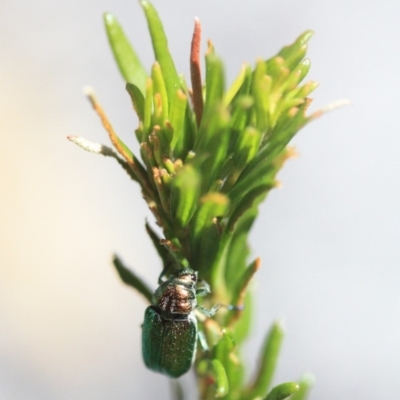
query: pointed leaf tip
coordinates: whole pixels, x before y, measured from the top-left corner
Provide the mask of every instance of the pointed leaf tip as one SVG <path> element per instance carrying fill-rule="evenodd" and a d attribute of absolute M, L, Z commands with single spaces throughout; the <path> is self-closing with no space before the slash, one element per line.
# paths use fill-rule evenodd
<path fill-rule="evenodd" d="M 303 34 L 300 35 L 299 40 L 300 43 L 303 44 L 307 43 L 312 37 L 314 35 L 314 31 L 310 30 L 308 30 L 303 33 Z"/>
<path fill-rule="evenodd" d="M 112 23 L 115 19 L 114 15 L 112 13 L 108 12 L 104 12 L 103 14 L 103 18 L 106 23 Z"/>
<path fill-rule="evenodd" d="M 277 364 L 284 333 L 281 321 L 277 320 L 272 326 L 264 341 L 263 348 L 259 363 L 259 366 L 255 380 L 250 389 L 249 393 L 254 397 L 263 396 L 268 389 L 270 387 Z"/>
<path fill-rule="evenodd" d="M 181 86 L 178 74 L 173 60 L 168 47 L 168 42 L 161 19 L 160 18 L 157 11 L 149 1 L 142 0 L 141 4 L 144 11 L 151 37 L 154 54 L 161 67 L 162 73 L 164 77 L 166 89 L 168 94 L 168 101 L 171 102 L 177 89 Z"/>
<path fill-rule="evenodd" d="M 306 400 L 311 389 L 315 382 L 315 377 L 311 374 L 305 374 L 299 382 L 299 389 L 296 393 L 295 392 L 291 398 L 291 400 Z"/>
<path fill-rule="evenodd" d="M 265 400 L 283 400 L 295 393 L 299 391 L 300 387 L 299 383 L 293 382 L 286 382 L 288 383 L 283 383 L 274 387 L 271 391 L 265 398 Z"/>
<path fill-rule="evenodd" d="M 122 261 L 118 256 L 114 254 L 112 262 L 116 269 L 122 281 L 126 284 L 137 290 L 141 294 L 145 297 L 148 302 L 152 303 L 153 292 L 142 280 L 142 279 L 131 270 L 124 265 Z"/>
<path fill-rule="evenodd" d="M 225 396 L 230 393 L 229 392 L 229 383 L 224 366 L 222 364 L 219 360 L 215 359 L 211 361 L 212 366 L 213 376 L 215 380 L 215 396 L 216 398 L 220 398 Z"/>
<path fill-rule="evenodd" d="M 145 84 L 147 77 L 147 73 L 134 49 L 131 45 L 129 41 L 117 19 L 113 14 L 107 12 L 103 14 L 103 19 L 109 41 L 115 60 L 122 75 L 125 81 L 135 84 L 143 94 L 145 91 Z"/>

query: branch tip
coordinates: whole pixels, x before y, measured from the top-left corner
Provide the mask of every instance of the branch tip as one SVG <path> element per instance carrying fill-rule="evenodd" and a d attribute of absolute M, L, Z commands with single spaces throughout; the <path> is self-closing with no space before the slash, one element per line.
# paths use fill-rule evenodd
<path fill-rule="evenodd" d="M 352 105 L 351 101 L 347 99 L 342 99 L 330 103 L 324 106 L 320 109 L 314 112 L 309 118 L 311 119 L 315 119 L 327 113 L 346 106 Z"/>

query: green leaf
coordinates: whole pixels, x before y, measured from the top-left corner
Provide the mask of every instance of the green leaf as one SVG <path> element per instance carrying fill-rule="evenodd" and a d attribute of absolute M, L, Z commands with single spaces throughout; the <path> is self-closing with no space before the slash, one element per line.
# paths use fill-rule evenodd
<path fill-rule="evenodd" d="M 175 158 L 180 158 L 186 162 L 188 161 L 187 157 L 190 156 L 191 151 L 193 150 L 195 133 L 197 130 L 196 125 L 195 118 L 194 114 L 189 106 L 186 106 L 185 117 L 184 133 L 179 138 L 176 144 L 174 151 Z"/>
<path fill-rule="evenodd" d="M 184 161 L 189 161 L 192 152 L 194 148 L 194 142 L 196 134 L 198 129 L 195 115 L 192 109 L 189 104 L 188 100 L 191 96 L 190 91 L 187 87 L 184 77 L 181 74 L 180 79 L 181 87 L 176 94 L 176 98 L 172 100 L 173 104 L 175 99 L 179 102 L 183 100 L 183 96 L 185 96 L 186 100 L 184 116 L 184 125 L 182 134 L 179 134 L 173 150 L 175 159 L 179 158 Z M 170 118 L 174 118 L 172 116 L 173 111 L 171 109 L 170 114 Z M 175 134 L 174 135 L 174 139 L 176 139 Z M 185 159 L 189 156 L 189 159 Z M 171 105 L 174 107 L 174 104 Z"/>
<path fill-rule="evenodd" d="M 300 107 L 291 109 L 281 117 L 276 126 L 273 134 L 271 137 L 270 143 L 266 149 L 267 151 L 268 157 L 274 158 L 280 153 L 281 153 L 290 141 L 300 129 L 306 125 L 309 121 L 306 116 L 306 112 L 311 100 L 307 99 Z"/>
<path fill-rule="evenodd" d="M 160 202 L 162 207 L 161 208 L 164 215 L 165 217 L 170 207 L 170 191 L 168 186 L 164 184 L 164 180 L 162 178 L 163 174 L 168 174 L 166 170 L 158 168 L 153 168 L 153 180 L 157 189 Z"/>
<path fill-rule="evenodd" d="M 254 275 L 260 267 L 261 260 L 258 258 L 252 262 L 243 272 L 240 278 L 236 284 L 233 293 L 231 304 L 235 306 L 239 306 L 239 307 L 243 305 L 244 299 L 251 281 L 252 281 Z M 231 312 L 228 316 L 228 322 L 236 319 L 238 315 L 240 316 L 242 312 L 241 310 L 235 312 Z"/>
<path fill-rule="evenodd" d="M 191 165 L 186 165 L 185 167 L 181 168 L 176 176 L 173 180 L 171 186 L 171 210 L 172 218 L 176 220 L 180 227 L 185 227 L 191 219 L 196 209 L 200 195 L 201 181 L 201 176 L 197 170 Z"/>
<path fill-rule="evenodd" d="M 240 87 L 233 100 L 232 99 L 232 103 L 235 103 L 236 99 L 240 97 L 247 96 L 249 95 L 251 87 L 253 76 L 253 71 L 250 65 L 245 64 L 245 75 L 243 83 Z"/>
<path fill-rule="evenodd" d="M 245 296 L 244 304 L 244 308 L 237 322 L 235 322 L 234 327 L 235 336 L 237 344 L 240 345 L 247 339 L 251 331 L 252 326 L 253 312 L 253 297 L 252 292 L 248 291 Z"/>
<path fill-rule="evenodd" d="M 265 62 L 267 68 L 266 69 L 267 74 L 275 81 L 277 81 L 280 77 L 284 69 L 288 69 L 285 66 L 285 61 L 282 57 L 278 56 L 275 56 Z"/>
<path fill-rule="evenodd" d="M 221 362 L 224 367 L 229 384 L 229 390 L 231 394 L 238 393 L 242 385 L 243 380 L 244 376 L 244 371 L 243 366 L 240 362 L 237 352 L 237 347 L 231 331 L 226 328 L 222 329 L 222 336 L 215 347 L 214 353 L 216 358 Z"/>
<path fill-rule="evenodd" d="M 228 192 L 230 188 L 234 185 L 240 175 L 242 171 L 249 162 L 254 158 L 257 153 L 259 149 L 262 137 L 262 132 L 252 127 L 248 127 L 243 130 L 238 138 L 237 137 L 235 148 L 236 146 L 232 160 L 233 165 L 227 178 L 222 189 L 224 192 Z"/>
<path fill-rule="evenodd" d="M 217 257 L 219 249 L 221 234 L 220 218 L 225 216 L 229 209 L 229 201 L 228 197 L 220 193 L 208 193 L 200 199 L 200 204 L 191 224 L 191 232 L 190 236 L 191 242 L 191 254 L 196 256 L 189 260 L 194 269 L 202 272 L 204 279 L 209 280 L 208 275 L 214 264 L 218 262 Z"/>
<path fill-rule="evenodd" d="M 313 35 L 313 33 L 310 29 L 298 37 L 294 43 L 290 45 L 283 47 L 278 54 L 278 56 L 282 57 L 285 61 L 286 66 L 291 70 L 297 66 L 299 62 L 303 59 L 306 53 L 307 49 L 307 43 Z"/>
<path fill-rule="evenodd" d="M 224 93 L 224 87 L 225 81 L 223 64 L 220 58 L 212 52 L 208 52 L 206 56 L 206 63 L 205 102 L 203 118 L 200 126 L 199 132 L 205 118 L 205 117 L 210 118 L 210 113 L 213 113 L 216 104 L 222 104 L 223 97 Z M 201 140 L 200 132 L 199 133 L 200 139 Z"/>
<path fill-rule="evenodd" d="M 236 170 L 242 171 L 245 165 L 247 165 L 249 161 L 251 161 L 258 152 L 262 137 L 262 133 L 258 130 L 252 127 L 247 127 L 238 139 L 236 152 L 233 158 L 234 165 Z"/>
<path fill-rule="evenodd" d="M 309 71 L 311 67 L 311 63 L 309 59 L 303 59 L 298 65 L 291 73 L 288 78 L 285 86 L 290 90 L 291 90 L 297 86 L 305 77 Z"/>
<path fill-rule="evenodd" d="M 113 263 L 122 281 L 126 284 L 134 288 L 147 299 L 149 303 L 152 303 L 153 292 L 133 271 L 129 269 L 125 266 L 117 255 L 114 255 L 113 259 Z"/>
<path fill-rule="evenodd" d="M 160 66 L 161 65 L 157 62 L 153 64 L 152 71 L 152 76 L 154 87 L 154 94 L 159 94 L 161 101 L 162 117 L 160 125 L 168 118 L 168 98 L 163 75 Z"/>
<path fill-rule="evenodd" d="M 262 61 L 257 61 L 256 67 L 254 71 L 251 92 L 255 100 L 255 104 L 254 108 L 256 119 L 256 126 L 260 131 L 264 132 L 269 125 L 270 101 L 270 94 L 272 83 L 272 78 L 266 74 L 266 64 Z"/>
<path fill-rule="evenodd" d="M 229 112 L 220 105 L 216 105 L 213 110 L 213 113 L 205 113 L 202 119 L 200 128 L 198 133 L 199 139 L 194 149 L 197 157 L 206 156 L 206 157 L 200 166 L 203 179 L 203 184 L 202 193 L 207 192 L 214 183 L 218 176 L 227 158 L 227 154 L 229 146 Z"/>
<path fill-rule="evenodd" d="M 157 168 L 162 165 L 162 157 L 163 155 L 161 150 L 160 131 L 160 126 L 156 124 L 153 128 L 153 132 L 150 135 L 148 139 L 148 144 L 149 142 L 152 151 Z M 154 169 L 153 171 L 153 176 L 154 174 Z"/>
<path fill-rule="evenodd" d="M 295 393 L 299 391 L 300 385 L 295 382 L 286 382 L 288 383 L 283 383 L 273 388 L 270 392 L 265 398 L 265 400 L 283 400 Z"/>
<path fill-rule="evenodd" d="M 264 198 L 267 192 L 272 189 L 276 185 L 273 183 L 266 183 L 249 190 L 247 194 L 239 201 L 237 206 L 234 209 L 228 223 L 228 229 L 233 230 L 238 219 L 248 210 L 254 206 L 257 206 Z"/>
<path fill-rule="evenodd" d="M 143 133 L 142 142 L 146 141 L 151 132 L 152 124 L 153 101 L 153 80 L 149 77 L 146 82 L 146 88 L 145 97 L 144 110 Z"/>
<path fill-rule="evenodd" d="M 152 146 L 153 151 L 154 155 L 158 167 L 162 167 L 163 163 L 163 158 L 168 157 L 170 153 L 170 147 L 169 143 L 170 143 L 169 139 L 171 132 L 171 127 L 167 124 L 160 125 L 156 124 L 153 128 L 153 130 L 148 139 L 148 141 Z"/>
<path fill-rule="evenodd" d="M 182 90 L 178 90 L 173 98 L 170 110 L 170 122 L 172 126 L 173 130 L 173 137 L 171 143 L 171 148 L 173 151 L 177 145 L 178 149 L 180 147 L 178 142 L 184 142 L 185 138 L 185 116 L 188 100 L 187 102 L 187 97 Z"/>
<path fill-rule="evenodd" d="M 283 337 L 283 330 L 280 322 L 275 322 L 271 328 L 270 332 L 266 337 L 259 362 L 260 362 L 255 379 L 249 390 L 249 398 L 252 398 L 264 396 L 271 384 L 276 367 L 280 350 Z"/>
<path fill-rule="evenodd" d="M 230 108 L 231 116 L 231 121 L 230 125 L 231 129 L 231 136 L 229 154 L 234 152 L 236 145 L 235 140 L 245 128 L 251 124 L 251 118 L 255 101 L 253 96 L 250 96 L 250 92 L 253 75 L 252 69 L 249 65 L 245 65 L 245 75 L 244 80 L 240 88 L 231 102 Z"/>
<path fill-rule="evenodd" d="M 140 61 L 139 58 L 129 42 L 122 28 L 114 15 L 110 13 L 104 13 L 104 21 L 107 34 L 115 59 L 122 75 L 125 80 L 133 84 L 144 94 L 146 82 L 148 75 Z"/>
<path fill-rule="evenodd" d="M 244 64 L 241 69 L 238 75 L 230 87 L 226 92 L 224 96 L 224 105 L 227 106 L 229 105 L 238 93 L 239 91 L 242 87 L 246 79 L 248 69 L 250 68 L 248 64 Z"/>
<path fill-rule="evenodd" d="M 231 210 L 237 210 L 237 215 L 240 216 L 240 214 L 246 207 L 246 205 L 250 205 L 254 200 L 253 194 L 257 195 L 258 190 L 264 187 L 265 191 L 271 190 L 275 185 L 275 176 L 283 164 L 287 157 L 281 156 L 271 160 L 267 158 L 257 159 L 258 163 L 253 162 L 255 159 L 244 169 L 233 188 L 229 193 L 229 197 L 232 202 Z M 235 223 L 236 218 L 231 221 Z M 239 204 L 241 205 L 239 209 Z"/>
<path fill-rule="evenodd" d="M 195 222 L 193 226 L 193 237 L 195 240 L 200 238 L 202 234 L 204 229 L 214 224 L 214 218 L 219 217 L 223 217 L 228 210 L 229 204 L 229 199 L 224 195 L 220 193 L 209 193 L 201 198 L 201 204 L 197 213 Z"/>
<path fill-rule="evenodd" d="M 310 390 L 314 384 L 315 379 L 314 378 L 311 374 L 306 374 L 300 381 L 299 383 L 300 389 L 292 396 L 290 400 L 306 400 L 308 396 Z"/>
<path fill-rule="evenodd" d="M 301 98 L 305 98 L 316 89 L 319 85 L 319 83 L 314 81 L 309 81 L 303 85 L 296 91 L 294 96 L 292 97 Z"/>
<path fill-rule="evenodd" d="M 215 357 L 219 360 L 224 364 L 229 358 L 230 353 L 235 349 L 235 341 L 230 330 L 224 328 L 221 332 L 222 336 L 219 340 L 215 347 L 214 351 Z"/>
<path fill-rule="evenodd" d="M 178 268 L 178 264 L 172 253 L 161 243 L 161 239 L 146 221 L 145 227 L 148 234 L 155 248 L 163 263 L 163 271 L 172 271 Z"/>
<path fill-rule="evenodd" d="M 242 276 L 247 266 L 247 258 L 250 252 L 249 246 L 247 242 L 249 232 L 257 214 L 257 208 L 249 209 L 236 224 L 234 231 L 225 230 L 225 235 L 230 235 L 228 246 L 225 252 L 226 256 L 225 260 L 224 281 L 226 281 L 227 287 L 231 295 L 233 295 Z"/>
<path fill-rule="evenodd" d="M 251 114 L 254 107 L 255 103 L 254 97 L 247 95 L 240 95 L 235 98 L 234 103 L 231 110 L 231 120 L 232 120 L 231 124 L 232 130 L 238 134 L 245 128 L 251 125 Z"/>
<path fill-rule="evenodd" d="M 140 151 L 141 157 L 147 169 L 148 172 L 149 170 L 149 175 L 153 168 L 157 167 L 156 164 L 152 150 L 150 148 L 149 144 L 146 142 L 142 142 L 140 146 Z M 151 182 L 155 190 L 155 188 L 154 183 L 152 179 Z"/>
<path fill-rule="evenodd" d="M 176 92 L 180 87 L 180 81 L 171 55 L 168 48 L 168 43 L 162 23 L 157 12 L 152 4 L 148 1 L 142 0 L 141 3 L 143 9 L 146 17 L 151 37 L 154 52 L 156 60 L 159 62 L 165 82 L 166 89 L 168 94 L 169 105 L 170 104 Z"/>
<path fill-rule="evenodd" d="M 270 113 L 272 114 L 276 112 L 275 108 L 278 103 L 282 100 L 283 90 L 285 87 L 287 81 L 290 74 L 290 70 L 282 64 L 279 70 L 277 76 L 275 76 L 271 83 L 270 104 Z"/>
<path fill-rule="evenodd" d="M 220 398 L 224 397 L 229 394 L 229 384 L 224 367 L 220 361 L 216 359 L 215 359 L 211 361 L 212 371 L 213 376 L 215 383 L 214 382 L 215 388 L 215 396 L 216 398 Z"/>
<path fill-rule="evenodd" d="M 235 154 L 238 145 L 237 143 L 240 137 L 243 136 L 243 131 L 248 128 L 252 128 L 252 117 L 254 114 L 254 106 L 255 102 L 253 97 L 248 95 L 243 95 L 235 98 L 233 106 L 231 108 L 230 135 L 230 140 L 228 154 Z"/>
<path fill-rule="evenodd" d="M 139 88 L 135 85 L 129 82 L 127 82 L 126 86 L 126 90 L 127 90 L 131 98 L 133 106 L 137 114 L 140 121 L 144 121 L 144 98 L 143 94 Z"/>

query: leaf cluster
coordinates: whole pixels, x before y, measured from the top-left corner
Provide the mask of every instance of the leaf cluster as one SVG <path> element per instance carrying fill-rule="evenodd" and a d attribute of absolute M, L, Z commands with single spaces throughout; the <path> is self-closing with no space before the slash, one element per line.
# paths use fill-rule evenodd
<path fill-rule="evenodd" d="M 105 14 L 104 19 L 110 43 L 139 120 L 135 135 L 140 144 L 141 162 L 113 132 L 112 139 L 122 157 L 130 167 L 135 180 L 141 185 L 144 196 L 163 231 L 165 244 L 177 268 L 189 265 L 213 285 L 224 285 L 230 301 L 246 266 L 242 256 L 238 263 L 235 253 L 248 254 L 247 246 L 240 237 L 247 234 L 257 212 L 257 206 L 277 183 L 275 177 L 284 162 L 294 152 L 286 147 L 292 138 L 311 118 L 305 115 L 310 100 L 307 96 L 318 86 L 314 81 L 301 84 L 310 67 L 310 61 L 304 58 L 311 32 L 305 32 L 292 45 L 284 47 L 276 56 L 266 60 L 258 60 L 254 67 L 244 64 L 233 83 L 226 89 L 223 63 L 210 42 L 205 57 L 205 84 L 201 93 L 191 92 L 183 78 L 179 76 L 170 53 L 162 24 L 153 6 L 148 1 L 141 1 L 150 31 L 156 61 L 148 74 L 125 35 L 115 16 L 109 13 Z M 200 96 L 204 106 L 198 122 L 192 99 Z M 234 263 L 226 260 L 233 253 Z M 223 277 L 230 276 L 229 282 Z"/>
<path fill-rule="evenodd" d="M 310 61 L 306 58 L 307 44 L 313 33 L 306 31 L 290 45 L 283 48 L 272 58 L 257 60 L 254 66 L 244 64 L 233 82 L 227 87 L 223 63 L 210 41 L 205 56 L 205 77 L 203 86 L 199 58 L 200 24 L 196 21 L 191 54 L 191 88 L 178 73 L 168 47 L 167 38 L 159 16 L 151 3 L 144 0 L 140 2 L 146 17 L 154 51 L 155 61 L 149 73 L 144 67 L 115 16 L 110 13 L 104 15 L 105 26 L 111 47 L 139 121 L 135 134 L 140 146 L 140 158 L 129 149 L 115 132 L 92 92 L 87 94 L 108 133 L 117 153 L 107 147 L 88 142 L 81 138 L 69 138 L 85 149 L 115 158 L 134 180 L 140 184 L 143 196 L 164 234 L 160 238 L 147 223 L 146 229 L 163 263 L 163 276 L 187 266 L 198 271 L 200 277 L 210 283 L 213 296 L 205 302 L 237 305 L 246 304 L 245 311 L 222 312 L 216 321 L 208 319 L 202 322 L 203 330 L 212 347 L 207 357 L 199 354 L 196 363 L 201 398 L 225 397 L 231 399 L 283 399 L 292 395 L 293 400 L 303 400 L 309 385 L 303 382 L 299 384 L 291 382 L 270 388 L 283 333 L 279 323 L 274 324 L 266 338 L 258 369 L 252 382 L 245 384 L 238 346 L 248 334 L 250 324 L 251 296 L 246 290 L 260 263 L 258 259 L 248 265 L 248 248 L 247 237 L 258 211 L 258 207 L 270 190 L 277 186 L 276 175 L 285 162 L 294 152 L 288 145 L 293 136 L 314 117 L 305 115 L 311 101 L 308 96 L 317 86 L 316 81 L 302 83 L 310 68 Z M 151 302 L 151 290 L 116 257 L 113 262 L 123 281 L 136 288 Z"/>

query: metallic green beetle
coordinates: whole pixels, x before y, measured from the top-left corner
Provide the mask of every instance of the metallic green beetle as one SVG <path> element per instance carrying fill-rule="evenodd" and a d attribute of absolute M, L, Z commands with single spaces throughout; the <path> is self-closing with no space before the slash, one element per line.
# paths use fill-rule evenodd
<path fill-rule="evenodd" d="M 203 280 L 198 287 L 197 272 L 187 268 L 180 271 L 167 280 L 160 284 L 153 296 L 153 304 L 146 309 L 142 329 L 142 352 L 144 363 L 150 369 L 162 373 L 176 379 L 187 372 L 195 359 L 198 335 L 197 320 L 193 312 L 196 307 L 208 316 L 212 316 L 218 308 L 218 306 L 209 311 L 197 305 L 196 295 L 204 295 L 210 293 L 210 288 Z"/>

